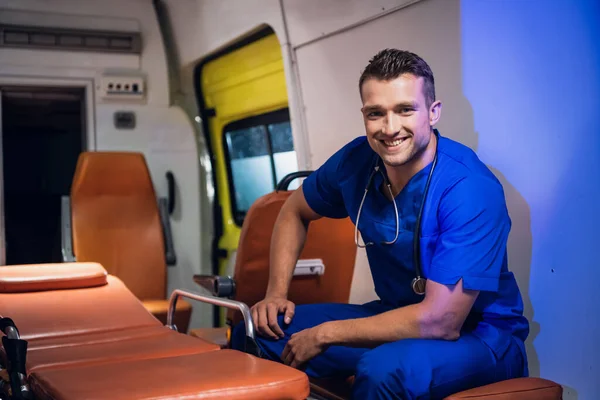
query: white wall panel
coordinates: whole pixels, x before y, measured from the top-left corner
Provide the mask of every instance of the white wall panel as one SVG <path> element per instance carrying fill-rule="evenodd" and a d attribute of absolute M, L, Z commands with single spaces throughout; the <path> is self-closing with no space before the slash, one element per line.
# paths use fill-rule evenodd
<path fill-rule="evenodd" d="M 385 14 L 420 0 L 326 0 L 322 1 L 310 0 L 305 1 L 297 0 L 283 0 L 283 6 L 288 26 L 290 42 L 294 47 L 299 47 L 311 41 L 343 29 L 347 29 L 356 24 Z"/>
<path fill-rule="evenodd" d="M 223 46 L 263 24 L 269 24 L 275 31 L 280 41 L 285 39 L 282 16 L 278 0 L 221 0 L 217 1 L 209 0 L 163 0 L 168 8 L 171 21 L 174 21 L 173 28 L 181 64 L 186 65 L 194 62 L 208 53 Z"/>

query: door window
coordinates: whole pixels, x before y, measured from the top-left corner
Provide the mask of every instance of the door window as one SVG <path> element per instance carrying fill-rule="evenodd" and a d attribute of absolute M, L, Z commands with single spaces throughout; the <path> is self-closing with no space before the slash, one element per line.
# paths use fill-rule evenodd
<path fill-rule="evenodd" d="M 289 173 L 294 172 L 298 170 L 296 154 L 294 149 L 288 110 L 286 109 L 230 123 L 224 129 L 224 142 L 230 186 L 232 197 L 232 214 L 237 225 L 241 226 L 244 218 L 251 205 L 260 197 L 273 191 L 280 180 Z M 290 190 L 298 187 L 296 182 L 295 186 L 290 185 Z"/>

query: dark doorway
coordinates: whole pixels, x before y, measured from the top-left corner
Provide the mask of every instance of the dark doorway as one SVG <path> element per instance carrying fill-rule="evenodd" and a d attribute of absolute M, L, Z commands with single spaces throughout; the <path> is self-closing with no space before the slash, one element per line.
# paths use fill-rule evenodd
<path fill-rule="evenodd" d="M 6 265 L 61 262 L 61 196 L 69 194 L 72 180 L 79 154 L 85 148 L 84 89 L 42 88 L 14 88 L 2 87 L 2 146 Z"/>

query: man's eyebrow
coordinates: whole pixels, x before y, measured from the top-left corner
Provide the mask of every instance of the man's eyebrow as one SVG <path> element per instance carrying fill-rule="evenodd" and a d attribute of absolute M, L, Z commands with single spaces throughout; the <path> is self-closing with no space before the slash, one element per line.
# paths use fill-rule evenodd
<path fill-rule="evenodd" d="M 381 105 L 376 104 L 374 105 L 365 106 L 363 109 L 364 112 L 368 112 L 380 110 L 383 108 Z"/>
<path fill-rule="evenodd" d="M 416 102 L 412 102 L 406 101 L 408 102 L 403 102 L 396 104 L 395 108 L 409 108 L 416 109 L 418 105 L 417 104 Z"/>
<path fill-rule="evenodd" d="M 393 109 L 406 108 L 417 109 L 418 105 L 416 102 L 404 101 L 406 102 L 401 102 L 396 104 Z M 375 104 L 374 105 L 370 105 L 366 106 L 363 108 L 363 112 L 368 113 L 368 112 L 377 111 L 384 109 L 383 105 Z"/>

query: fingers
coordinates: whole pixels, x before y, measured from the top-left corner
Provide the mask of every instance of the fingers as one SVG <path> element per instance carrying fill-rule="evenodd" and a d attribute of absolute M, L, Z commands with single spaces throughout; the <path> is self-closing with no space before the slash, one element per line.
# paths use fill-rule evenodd
<path fill-rule="evenodd" d="M 251 312 L 252 319 L 255 330 L 259 331 L 258 324 L 258 314 L 257 307 L 252 307 Z"/>
<path fill-rule="evenodd" d="M 270 337 L 276 339 L 279 337 L 269 328 L 267 305 L 261 304 L 257 309 L 258 330 L 260 334 L 266 337 Z"/>
<path fill-rule="evenodd" d="M 295 304 L 289 301 L 284 300 L 282 301 L 270 301 L 266 299 L 252 306 L 251 312 L 255 327 L 258 333 L 262 336 L 272 338 L 276 340 L 285 336 L 284 332 L 278 323 L 278 317 L 279 313 L 284 313 L 284 324 L 290 324 L 295 312 Z"/>
<path fill-rule="evenodd" d="M 277 322 L 278 310 L 278 306 L 272 302 L 267 305 L 267 318 L 270 330 L 277 335 L 275 338 L 276 339 L 279 337 L 284 337 L 284 334 Z"/>
<path fill-rule="evenodd" d="M 295 313 L 295 304 L 289 301 L 288 301 L 286 306 L 285 307 L 284 321 L 286 324 L 290 324 L 293 317 Z"/>
<path fill-rule="evenodd" d="M 294 368 L 296 368 L 302 364 L 299 360 L 296 353 L 297 349 L 295 351 L 293 348 L 294 346 L 289 344 L 289 341 L 288 343 L 285 347 L 283 352 L 282 353 L 281 358 L 284 364 L 290 366 Z"/>
<path fill-rule="evenodd" d="M 282 353 L 280 357 L 283 363 L 287 365 L 289 365 L 290 361 L 293 360 L 293 355 L 291 352 L 291 350 L 289 344 L 286 344 Z M 290 360 L 287 359 L 290 358 Z"/>
<path fill-rule="evenodd" d="M 301 364 L 302 363 L 298 362 L 296 358 L 294 358 L 289 365 L 290 367 L 298 369 L 298 368 Z"/>

